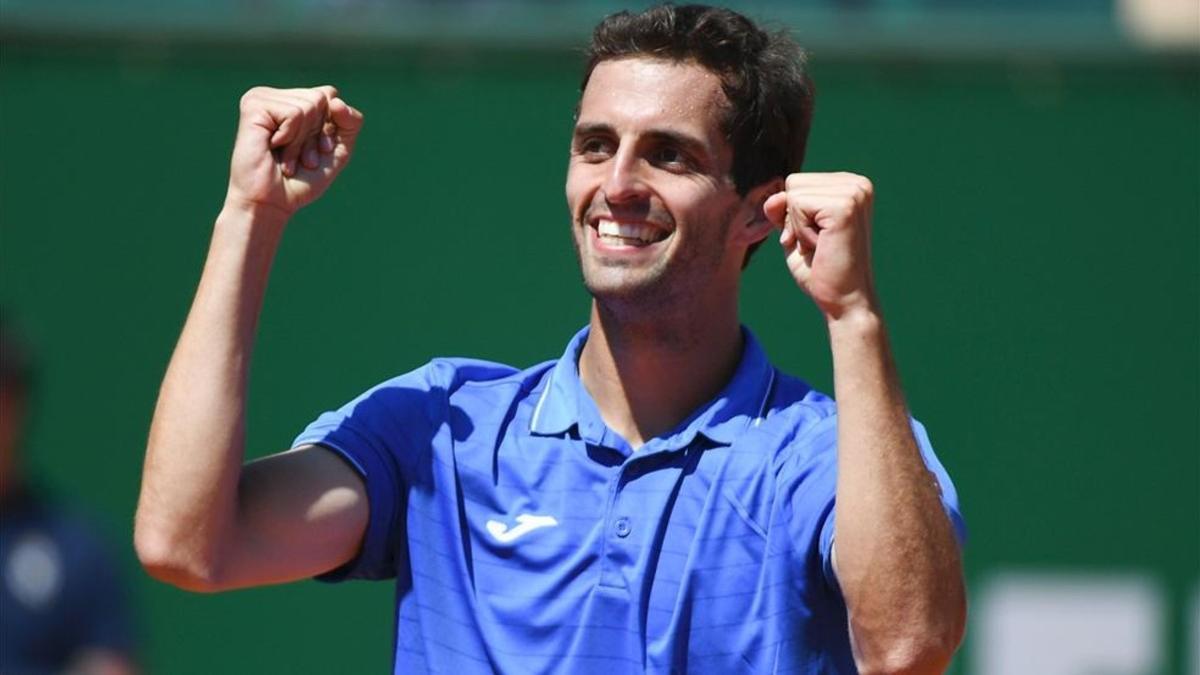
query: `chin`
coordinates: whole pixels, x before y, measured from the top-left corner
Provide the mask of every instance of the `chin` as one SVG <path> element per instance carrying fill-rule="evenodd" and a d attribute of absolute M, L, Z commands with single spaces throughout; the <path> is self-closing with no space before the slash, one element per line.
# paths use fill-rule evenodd
<path fill-rule="evenodd" d="M 583 269 L 584 286 L 595 301 L 609 308 L 628 310 L 657 310 L 673 304 L 672 295 L 662 275 L 653 273 L 661 270 L 630 269 L 626 267 L 606 267 L 599 269 Z"/>

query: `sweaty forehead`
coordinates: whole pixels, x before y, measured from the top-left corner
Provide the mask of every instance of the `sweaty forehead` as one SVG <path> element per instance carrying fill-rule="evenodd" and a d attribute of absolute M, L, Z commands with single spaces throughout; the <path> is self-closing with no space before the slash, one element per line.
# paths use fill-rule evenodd
<path fill-rule="evenodd" d="M 721 125 L 728 103 L 717 75 L 693 62 L 678 62 L 642 57 L 634 57 L 604 61 L 596 65 L 580 100 L 579 123 L 606 123 L 617 128 L 646 126 L 651 127 L 667 126 L 715 140 L 723 136 Z"/>

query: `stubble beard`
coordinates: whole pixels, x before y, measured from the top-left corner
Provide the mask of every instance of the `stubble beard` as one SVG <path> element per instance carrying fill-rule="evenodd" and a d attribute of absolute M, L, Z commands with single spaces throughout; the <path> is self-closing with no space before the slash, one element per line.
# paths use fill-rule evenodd
<path fill-rule="evenodd" d="M 703 302 L 702 295 L 705 282 L 713 277 L 720 265 L 720 247 L 730 226 L 728 218 L 720 218 L 708 225 L 717 228 L 716 236 L 705 242 L 692 242 L 689 246 L 690 250 L 673 250 L 675 257 L 663 256 L 648 266 L 635 266 L 619 261 L 586 259 L 581 238 L 589 236 L 585 229 L 572 237 L 584 287 L 602 309 L 612 315 L 635 321 L 664 317 Z M 573 227 L 584 228 L 588 226 L 576 223 Z"/>

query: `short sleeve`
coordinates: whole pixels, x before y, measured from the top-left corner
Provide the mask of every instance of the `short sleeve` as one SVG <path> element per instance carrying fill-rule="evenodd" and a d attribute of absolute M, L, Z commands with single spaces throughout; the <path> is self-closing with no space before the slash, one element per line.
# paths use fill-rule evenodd
<path fill-rule="evenodd" d="M 832 588 L 840 590 L 834 569 L 832 557 L 836 516 L 837 436 L 837 416 L 832 415 L 818 423 L 803 439 L 805 463 L 800 472 L 806 483 L 804 489 L 795 491 L 797 496 L 792 500 L 793 523 L 808 523 L 808 527 L 793 532 L 793 543 L 808 542 L 813 533 L 811 518 L 799 514 L 817 514 L 820 519 L 818 533 L 815 538 L 821 572 L 826 583 Z M 912 429 L 921 454 L 927 468 L 936 480 L 943 508 L 950 520 L 960 546 L 965 543 L 967 533 L 965 523 L 960 511 L 957 492 L 948 474 L 934 452 L 924 426 L 915 420 L 911 420 Z M 811 551 L 811 543 L 802 548 Z"/>
<path fill-rule="evenodd" d="M 346 579 L 382 579 L 396 576 L 398 564 L 407 559 L 404 527 L 407 490 L 427 472 L 434 436 L 445 421 L 448 408 L 446 384 L 452 374 L 450 367 L 437 361 L 378 385 L 336 410 L 322 414 L 295 439 L 293 447 L 312 444 L 323 446 L 337 454 L 360 475 L 366 488 L 369 506 L 369 519 L 361 548 L 356 557 L 344 565 L 317 578 L 324 581 L 338 581 Z"/>
<path fill-rule="evenodd" d="M 956 537 L 961 548 L 965 544 L 967 539 L 967 528 L 961 513 L 957 491 L 948 473 L 934 452 L 925 427 L 919 422 L 913 420 L 912 425 L 913 431 L 926 466 L 936 479 L 943 508 L 951 522 Z"/>
<path fill-rule="evenodd" d="M 836 589 L 836 583 L 828 557 L 833 530 L 837 476 L 837 436 L 836 415 L 830 415 L 817 421 L 800 435 L 793 444 L 783 478 L 787 493 L 784 505 L 788 510 L 789 535 L 798 563 L 805 572 L 806 583 L 819 583 L 823 580 Z"/>

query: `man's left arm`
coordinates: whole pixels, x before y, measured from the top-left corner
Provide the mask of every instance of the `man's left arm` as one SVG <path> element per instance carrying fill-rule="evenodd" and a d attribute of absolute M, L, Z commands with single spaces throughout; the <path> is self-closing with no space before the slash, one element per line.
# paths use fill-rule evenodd
<path fill-rule="evenodd" d="M 912 430 L 875 290 L 869 251 L 873 186 L 865 177 L 844 173 L 807 173 L 788 176 L 786 190 L 769 198 L 763 208 L 769 218 L 783 229 L 780 239 L 793 277 L 824 313 L 830 334 L 838 417 L 838 469 L 833 564 L 848 610 L 852 646 L 859 671 L 865 673 L 939 673 L 945 670 L 965 631 L 966 603 L 959 548 L 935 478 L 926 465 Z"/>

